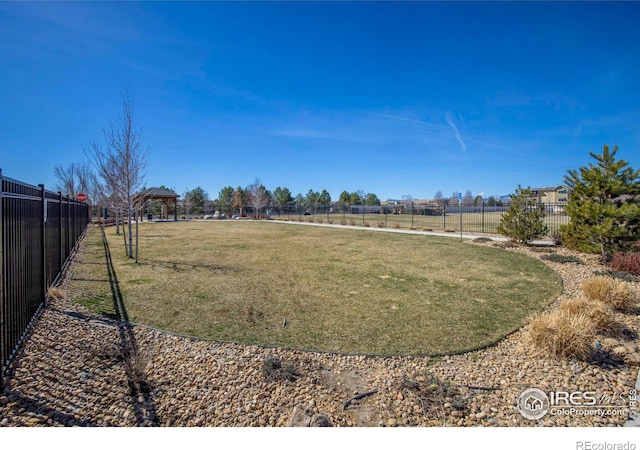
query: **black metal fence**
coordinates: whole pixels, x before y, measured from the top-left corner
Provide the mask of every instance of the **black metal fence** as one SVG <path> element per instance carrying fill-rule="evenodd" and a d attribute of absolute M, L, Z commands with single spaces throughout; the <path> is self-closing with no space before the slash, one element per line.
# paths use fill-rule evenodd
<path fill-rule="evenodd" d="M 29 328 L 32 321 L 43 305 L 48 288 L 57 281 L 65 267 L 72 251 L 85 229 L 90 219 L 87 205 L 63 195 L 45 190 L 44 185 L 34 186 L 4 177 L 0 168 L 0 361 L 2 365 L 0 373 L 0 385 L 8 367 Z"/>
<path fill-rule="evenodd" d="M 272 206 L 267 209 L 269 216 L 282 219 L 340 224 L 376 227 L 403 228 L 412 228 L 419 230 L 496 234 L 501 219 L 508 209 L 510 205 L 496 206 L 479 205 L 445 206 L 427 206 L 404 202 L 403 204 L 391 206 L 366 206 L 358 205 L 336 206 L 316 206 L 294 205 Z M 558 231 L 561 225 L 568 223 L 569 217 L 565 212 L 565 204 L 557 203 L 544 203 L 540 204 L 545 214 L 544 219 L 549 236 Z M 252 216 L 250 210 L 247 215 Z"/>

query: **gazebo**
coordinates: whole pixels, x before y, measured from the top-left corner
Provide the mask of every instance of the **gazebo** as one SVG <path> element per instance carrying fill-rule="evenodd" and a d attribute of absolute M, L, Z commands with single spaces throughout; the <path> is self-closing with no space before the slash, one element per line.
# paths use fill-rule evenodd
<path fill-rule="evenodd" d="M 152 188 L 144 189 L 133 196 L 133 202 L 136 210 L 150 200 L 159 200 L 162 202 L 161 215 L 161 219 L 165 219 L 168 220 L 169 203 L 174 202 L 174 220 L 177 221 L 177 200 L 179 195 L 174 192 L 164 188 L 154 187 Z"/>

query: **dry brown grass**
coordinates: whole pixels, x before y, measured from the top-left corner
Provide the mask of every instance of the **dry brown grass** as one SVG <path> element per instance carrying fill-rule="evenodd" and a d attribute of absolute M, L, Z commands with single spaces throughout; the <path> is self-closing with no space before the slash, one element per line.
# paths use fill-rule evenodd
<path fill-rule="evenodd" d="M 64 292 L 60 289 L 56 287 L 50 287 L 47 292 L 47 296 L 50 298 L 57 299 L 63 299 L 65 296 Z"/>
<path fill-rule="evenodd" d="M 606 335 L 617 335 L 622 331 L 623 325 L 615 319 L 614 313 L 611 307 L 603 303 L 583 298 L 564 300 L 559 307 L 560 311 L 576 315 L 584 314 L 591 320 L 594 327 L 594 331 L 599 334 Z"/>
<path fill-rule="evenodd" d="M 626 282 L 609 277 L 604 277 L 600 276 L 591 279 L 582 284 L 581 288 L 583 293 L 587 299 L 601 302 L 619 311 L 630 311 L 637 303 L 637 297 L 635 293 Z"/>
<path fill-rule="evenodd" d="M 559 308 L 552 311 L 534 316 L 530 324 L 530 337 L 535 347 L 555 357 L 564 358 L 574 358 L 580 360 L 588 360 L 592 352 L 592 345 L 596 335 L 596 330 L 592 319 L 583 312 L 575 312 L 568 308 Z"/>

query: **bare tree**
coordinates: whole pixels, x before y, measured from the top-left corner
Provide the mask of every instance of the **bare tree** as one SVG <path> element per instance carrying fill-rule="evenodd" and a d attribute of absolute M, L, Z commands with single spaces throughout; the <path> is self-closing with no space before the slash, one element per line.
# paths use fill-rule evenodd
<path fill-rule="evenodd" d="M 54 175 L 58 180 L 56 186 L 58 190 L 67 195 L 71 197 L 75 197 L 77 188 L 76 177 L 75 164 L 73 163 L 67 167 L 59 166 L 54 166 Z"/>
<path fill-rule="evenodd" d="M 74 198 L 80 193 L 85 193 L 93 202 L 94 198 L 88 195 L 93 192 L 96 179 L 95 174 L 87 161 L 80 163 L 73 163 L 66 167 L 58 166 L 54 166 L 54 174 L 58 181 L 56 187 L 59 191 L 68 196 Z"/>
<path fill-rule="evenodd" d="M 269 193 L 265 187 L 261 183 L 260 179 L 256 178 L 254 182 L 246 188 L 248 195 L 248 204 L 254 208 L 254 212 L 255 218 L 260 218 L 260 210 L 268 205 L 270 201 L 270 197 Z"/>
<path fill-rule="evenodd" d="M 134 128 L 133 121 L 133 99 L 126 90 L 122 95 L 122 109 L 119 118 L 107 129 L 103 130 L 104 146 L 94 143 L 86 152 L 102 179 L 111 199 L 111 203 L 117 210 L 122 206 L 126 211 L 128 226 L 128 236 L 127 253 L 130 258 L 134 258 L 132 233 L 133 201 L 134 194 L 142 187 L 145 175 L 144 171 L 148 161 L 148 151 L 142 148 L 141 137 L 141 131 Z"/>

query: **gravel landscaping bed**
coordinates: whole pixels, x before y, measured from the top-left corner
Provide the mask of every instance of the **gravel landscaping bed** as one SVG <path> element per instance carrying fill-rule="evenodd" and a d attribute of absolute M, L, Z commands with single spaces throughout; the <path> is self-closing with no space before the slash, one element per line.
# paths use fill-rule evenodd
<path fill-rule="evenodd" d="M 595 391 L 613 398 L 627 398 L 636 383 L 640 359 L 639 341 L 636 333 L 640 321 L 638 313 L 615 315 L 631 332 L 626 340 L 603 338 L 601 351 L 616 357 L 597 364 L 548 358 L 531 347 L 526 326 L 487 349 L 460 355 L 424 357 L 375 357 L 304 352 L 191 339 L 132 324 L 104 320 L 68 299 L 49 299 L 14 363 L 0 400 L 0 426 L 287 426 L 291 425 L 384 426 L 624 426 L 629 415 L 605 417 L 572 415 L 556 416 L 548 414 L 540 420 L 524 419 L 515 406 L 521 391 L 534 386 L 545 391 Z M 584 264 L 545 262 L 562 276 L 565 292 L 549 308 L 555 308 L 562 299 L 578 297 L 581 283 L 603 268 L 594 257 L 579 255 Z M 507 248 L 538 258 L 546 252 L 528 248 Z M 562 249 L 558 254 L 574 254 Z M 470 245 L 496 245 L 490 242 Z"/>

